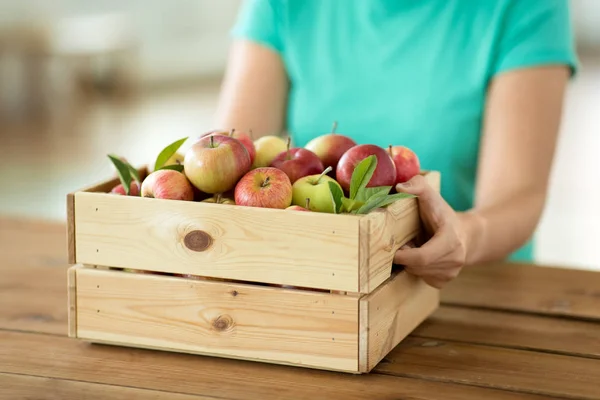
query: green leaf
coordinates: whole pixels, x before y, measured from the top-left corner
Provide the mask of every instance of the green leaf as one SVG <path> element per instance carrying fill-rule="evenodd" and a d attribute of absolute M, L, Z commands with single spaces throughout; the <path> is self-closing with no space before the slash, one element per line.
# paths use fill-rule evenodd
<path fill-rule="evenodd" d="M 364 203 L 359 201 L 350 199 L 346 197 L 342 197 L 342 212 L 349 213 L 356 213 L 356 212 Z"/>
<path fill-rule="evenodd" d="M 158 169 L 160 170 L 164 170 L 168 169 L 175 170 L 179 172 L 183 172 L 184 168 L 184 166 L 179 164 L 174 164 L 172 165 L 167 165 L 160 168 Z"/>
<path fill-rule="evenodd" d="M 363 202 L 367 202 L 371 197 L 382 195 L 388 195 L 393 186 L 379 186 L 377 187 L 365 187 L 364 190 L 358 193 L 356 199 Z"/>
<path fill-rule="evenodd" d="M 363 191 L 371 179 L 377 165 L 377 159 L 375 155 L 370 155 L 357 164 L 352 174 L 350 188 L 350 199 L 353 200 Z"/>
<path fill-rule="evenodd" d="M 155 163 L 154 170 L 157 170 L 163 167 L 166 162 L 178 151 L 181 146 L 189 137 L 185 137 L 174 142 L 169 145 L 162 150 L 158 156 Z"/>
<path fill-rule="evenodd" d="M 391 194 L 382 195 L 371 197 L 371 199 L 358 209 L 357 214 L 366 214 L 373 210 L 377 208 L 384 207 L 398 200 L 402 199 L 415 197 L 414 195 L 405 193 L 397 193 L 389 195 Z"/>
<path fill-rule="evenodd" d="M 342 200 L 344 196 L 343 192 L 339 185 L 336 182 L 328 181 L 328 183 L 330 190 L 331 196 L 334 206 L 334 213 L 338 214 L 339 213 L 341 212 L 342 206 Z"/>
<path fill-rule="evenodd" d="M 128 163 L 124 163 L 128 168 L 132 177 L 140 184 L 142 183 L 140 177 L 138 170 L 136 169 Z"/>
<path fill-rule="evenodd" d="M 107 155 L 114 165 L 116 169 L 122 185 L 126 194 L 129 195 L 132 178 L 130 169 L 128 165 L 115 155 Z"/>

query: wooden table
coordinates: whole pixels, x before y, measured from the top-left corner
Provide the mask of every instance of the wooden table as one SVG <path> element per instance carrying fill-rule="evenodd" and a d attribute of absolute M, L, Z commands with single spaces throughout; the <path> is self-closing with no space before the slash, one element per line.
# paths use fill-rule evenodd
<path fill-rule="evenodd" d="M 176 399 L 293 399 L 545 399 L 549 398 L 600 399 L 600 273 L 528 265 L 500 264 L 465 269 L 458 279 L 442 291 L 443 305 L 368 375 L 353 375 L 232 360 L 84 343 L 67 337 L 66 232 L 64 225 L 45 222 L 0 218 L 0 399 Z"/>

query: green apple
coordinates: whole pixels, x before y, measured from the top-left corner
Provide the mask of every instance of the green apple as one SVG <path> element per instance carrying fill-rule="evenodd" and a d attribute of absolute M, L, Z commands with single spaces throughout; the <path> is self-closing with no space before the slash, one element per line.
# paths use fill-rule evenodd
<path fill-rule="evenodd" d="M 332 182 L 341 188 L 338 182 L 326 174 L 333 168 L 329 167 L 320 174 L 306 176 L 299 179 L 292 185 L 292 204 L 303 207 L 307 205 L 307 198 L 310 211 L 330 213 L 335 213 L 335 207 L 328 182 Z"/>

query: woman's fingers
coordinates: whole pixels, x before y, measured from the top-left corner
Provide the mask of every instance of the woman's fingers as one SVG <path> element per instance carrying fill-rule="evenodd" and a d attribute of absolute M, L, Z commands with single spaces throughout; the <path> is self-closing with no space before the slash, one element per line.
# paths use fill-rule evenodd
<path fill-rule="evenodd" d="M 447 243 L 447 239 L 443 233 L 438 232 L 428 241 L 420 247 L 401 249 L 396 252 L 394 258 L 394 263 L 403 265 L 411 270 L 416 269 L 420 269 L 429 265 L 440 259 L 448 254 L 450 250 Z"/>
<path fill-rule="evenodd" d="M 404 266 L 409 273 L 421 277 L 430 285 L 439 288 L 457 276 L 465 261 L 466 253 L 460 232 L 460 227 L 454 211 L 445 201 L 440 194 L 431 187 L 421 175 L 415 177 L 406 183 L 397 186 L 398 192 L 410 193 L 418 196 L 419 212 L 425 229 L 432 236 L 419 247 L 406 244 L 394 254 L 394 263 Z"/>
<path fill-rule="evenodd" d="M 397 192 L 411 194 L 417 196 L 421 217 L 426 228 L 431 232 L 435 231 L 437 226 L 441 225 L 444 217 L 444 213 L 448 213 L 452 211 L 439 193 L 431 187 L 423 176 L 418 175 L 404 183 L 396 185 Z"/>

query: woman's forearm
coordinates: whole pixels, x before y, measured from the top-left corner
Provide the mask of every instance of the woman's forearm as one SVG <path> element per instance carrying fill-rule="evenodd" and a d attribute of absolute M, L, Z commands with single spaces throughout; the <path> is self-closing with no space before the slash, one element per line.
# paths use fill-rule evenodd
<path fill-rule="evenodd" d="M 517 193 L 508 200 L 480 209 L 476 208 L 466 212 L 459 213 L 459 218 L 464 227 L 466 247 L 466 265 L 496 261 L 504 259 L 523 245 L 531 238 L 538 224 L 545 202 L 545 193 L 541 190 L 528 190 Z"/>

